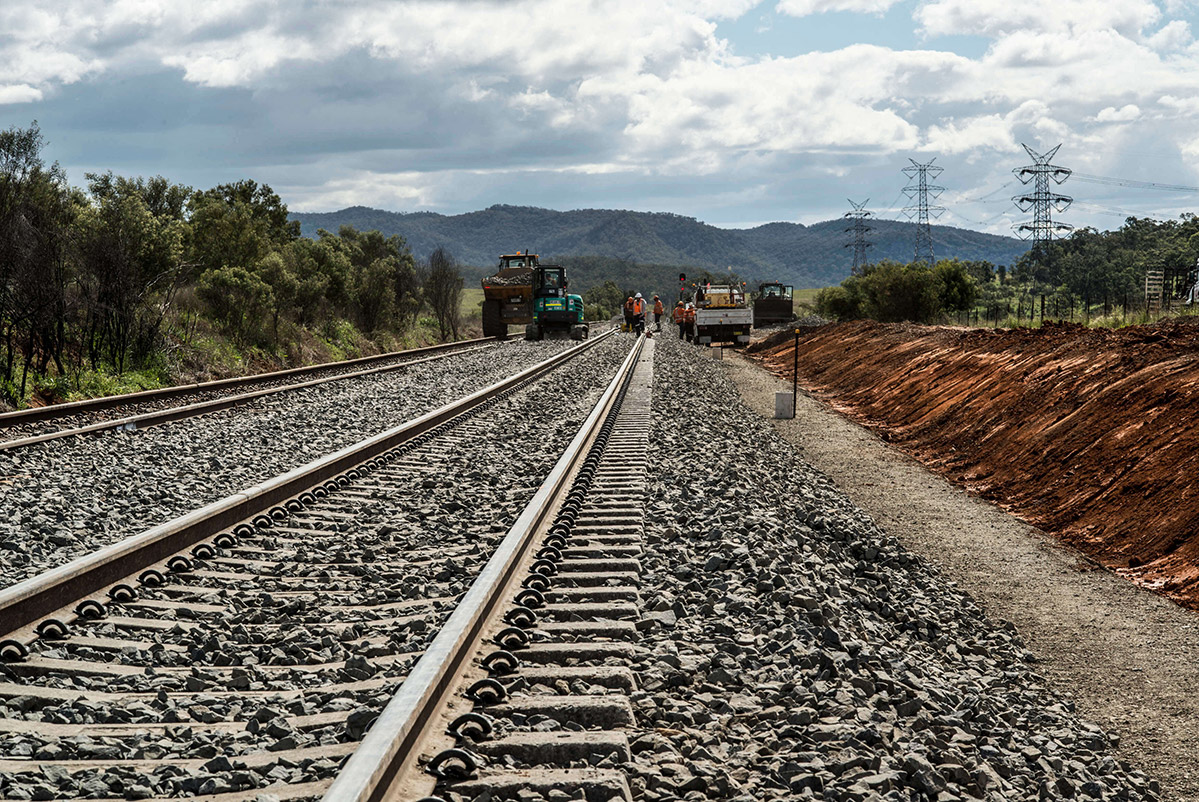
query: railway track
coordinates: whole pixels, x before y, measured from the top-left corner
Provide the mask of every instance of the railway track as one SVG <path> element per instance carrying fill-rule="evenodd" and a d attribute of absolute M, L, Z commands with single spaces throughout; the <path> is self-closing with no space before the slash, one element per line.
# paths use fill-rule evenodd
<path fill-rule="evenodd" d="M 338 381 L 390 372 L 493 346 L 497 338 L 481 338 L 274 372 L 158 389 L 0 413 L 0 452 L 62 438 L 114 429 L 135 430 L 223 410 L 267 396 Z"/>
<path fill-rule="evenodd" d="M 195 795 L 252 800 L 266 785 L 280 799 L 322 796 L 394 688 L 411 688 L 446 622 L 454 620 L 460 597 L 470 598 L 490 569 L 487 545 L 501 535 L 493 521 L 517 516 L 513 531 L 531 518 L 512 507 L 523 477 L 497 475 L 488 492 L 479 444 L 494 442 L 496 429 L 520 420 L 530 434 L 542 433 L 541 414 L 563 404 L 546 404 L 541 388 L 581 350 L 573 349 L 468 398 L 95 555 L 0 592 L 0 621 L 4 621 L 0 730 L 0 791 L 16 798 L 146 798 Z M 554 482 L 570 479 L 583 447 L 593 442 L 619 391 L 614 383 L 564 456 L 550 474 Z M 506 444 L 511 461 L 527 451 L 528 443 L 511 437 Z M 533 503 L 560 496 L 563 490 L 542 488 Z M 626 384 L 637 359 L 629 357 L 620 380 Z M 485 514 L 463 519 L 472 499 Z M 469 500 L 458 491 L 464 482 L 473 482 Z"/>
<path fill-rule="evenodd" d="M 555 792 L 562 798 L 605 800 L 631 798 L 625 774 L 617 767 L 632 757 L 624 729 L 634 724 L 629 697 L 637 685 L 629 666 L 635 654 L 640 600 L 638 592 L 652 376 L 652 347 L 641 337 L 608 392 L 491 559 L 481 575 L 328 790 L 327 800 L 419 799 L 423 800 L 502 799 Z"/>

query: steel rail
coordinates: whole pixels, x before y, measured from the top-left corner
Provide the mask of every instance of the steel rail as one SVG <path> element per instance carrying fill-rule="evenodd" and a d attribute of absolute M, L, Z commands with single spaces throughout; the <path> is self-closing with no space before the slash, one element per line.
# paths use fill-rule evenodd
<path fill-rule="evenodd" d="M 496 341 L 495 336 L 447 343 L 372 356 L 258 374 L 162 388 L 0 413 L 0 429 L 7 427 L 75 414 L 81 412 L 96 411 L 143 401 L 170 398 L 182 395 L 314 373 L 324 370 L 371 364 L 392 359 L 451 351 Z"/>
<path fill-rule="evenodd" d="M 639 336 L 630 353 L 599 401 L 535 495 L 517 519 L 455 609 L 325 793 L 324 802 L 372 802 L 392 797 L 393 786 L 416 761 L 418 746 L 469 659 L 488 620 L 507 593 L 538 532 L 552 520 L 552 515 L 569 489 L 570 480 L 617 400 L 621 387 L 630 380 L 646 340 Z"/>
<path fill-rule="evenodd" d="M 496 397 L 563 364 L 615 332 L 609 331 L 459 400 L 276 477 L 30 579 L 0 590 L 0 636 L 9 636 L 39 620 L 59 614 L 71 615 L 72 605 L 225 530 L 265 512 L 288 499 L 325 482 Z"/>
<path fill-rule="evenodd" d="M 0 451 L 30 446 L 35 444 L 68 437 L 116 429 L 140 429 L 223 410 L 265 396 L 298 390 L 327 383 L 400 370 L 411 366 L 492 347 L 486 343 L 473 348 L 467 348 L 384 366 L 318 378 L 292 384 L 271 387 L 182 406 L 149 412 L 127 417 L 102 421 L 80 427 L 0 442 Z"/>

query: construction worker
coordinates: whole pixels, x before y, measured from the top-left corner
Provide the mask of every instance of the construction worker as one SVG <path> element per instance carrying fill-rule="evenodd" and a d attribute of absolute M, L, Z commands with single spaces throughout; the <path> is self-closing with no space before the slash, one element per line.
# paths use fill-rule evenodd
<path fill-rule="evenodd" d="M 677 303 L 672 313 L 672 321 L 678 326 L 680 339 L 684 339 L 685 333 L 685 314 L 684 303 L 680 299 Z"/>
<path fill-rule="evenodd" d="M 661 330 L 661 318 L 664 313 L 664 306 L 658 295 L 653 295 L 653 309 L 655 324 L 655 331 L 660 332 Z"/>
<path fill-rule="evenodd" d="M 694 337 L 694 326 L 696 318 L 695 307 L 691 302 L 685 305 L 684 314 L 684 324 L 686 331 L 686 339 L 689 343 Z"/>
<path fill-rule="evenodd" d="M 634 298 L 631 296 L 627 298 L 624 307 L 624 322 L 625 324 L 623 330 L 632 331 L 633 316 Z"/>
<path fill-rule="evenodd" d="M 639 334 L 644 332 L 646 317 L 646 303 L 641 293 L 637 292 L 634 297 L 632 310 L 634 330 Z"/>

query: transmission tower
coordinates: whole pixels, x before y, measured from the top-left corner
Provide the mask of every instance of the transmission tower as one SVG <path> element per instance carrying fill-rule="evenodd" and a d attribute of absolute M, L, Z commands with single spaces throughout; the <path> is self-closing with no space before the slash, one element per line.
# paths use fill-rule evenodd
<path fill-rule="evenodd" d="M 1031 192 L 1026 191 L 1013 197 L 1015 203 L 1022 213 L 1032 211 L 1033 219 L 1012 225 L 1022 238 L 1031 238 L 1034 248 L 1053 239 L 1055 234 L 1071 231 L 1073 227 L 1064 223 L 1051 221 L 1051 211 L 1064 212 L 1071 204 L 1074 198 L 1052 191 L 1050 180 L 1061 185 L 1072 174 L 1070 169 L 1051 164 L 1051 160 L 1061 146 L 1060 144 L 1043 154 L 1038 154 L 1026 145 L 1022 145 L 1033 161 L 1032 165 L 1016 168 L 1012 171 L 1022 184 L 1031 185 Z"/>
<path fill-rule="evenodd" d="M 853 247 L 853 262 L 851 275 L 861 275 L 868 261 L 866 251 L 873 244 L 866 239 L 866 233 L 872 230 L 866 223 L 867 219 L 872 216 L 872 212 L 864 211 L 869 199 L 860 204 L 847 200 L 854 209 L 844 214 L 844 218 L 853 222 L 845 231 L 853 233 L 853 240 L 843 247 Z"/>
<path fill-rule="evenodd" d="M 909 177 L 909 183 L 902 192 L 914 203 L 901 210 L 910 219 L 915 219 L 917 223 L 914 262 L 924 261 L 930 266 L 936 265 L 929 221 L 930 215 L 935 218 L 945 211 L 943 206 L 929 206 L 930 195 L 934 201 L 945 189 L 929 183 L 929 177 L 936 179 L 944 169 L 933 164 L 935 158 L 926 164 L 920 164 L 911 159 L 911 166 L 903 168 L 903 172 Z"/>

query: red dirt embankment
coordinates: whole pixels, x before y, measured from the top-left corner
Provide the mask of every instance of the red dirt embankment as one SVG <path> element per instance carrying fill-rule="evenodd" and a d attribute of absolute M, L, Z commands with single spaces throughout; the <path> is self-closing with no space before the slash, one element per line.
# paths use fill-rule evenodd
<path fill-rule="evenodd" d="M 1172 322 L 1113 330 L 1092 330 L 1069 324 L 1017 330 L 962 329 L 858 322 L 817 327 L 799 338 L 799 384 L 951 479 L 1075 546 L 1104 565 L 1193 609 L 1199 604 L 1199 325 Z M 780 377 L 791 378 L 793 335 L 787 331 L 751 348 L 751 355 Z"/>

